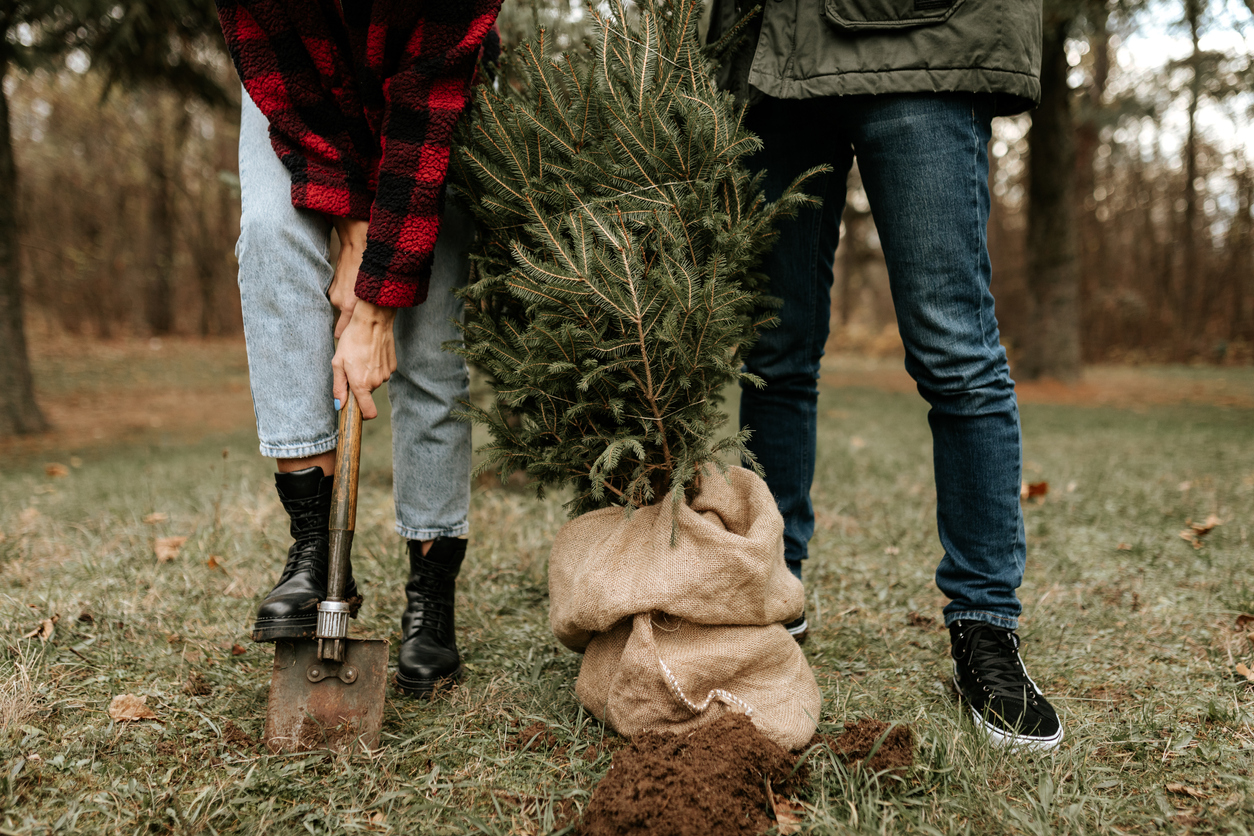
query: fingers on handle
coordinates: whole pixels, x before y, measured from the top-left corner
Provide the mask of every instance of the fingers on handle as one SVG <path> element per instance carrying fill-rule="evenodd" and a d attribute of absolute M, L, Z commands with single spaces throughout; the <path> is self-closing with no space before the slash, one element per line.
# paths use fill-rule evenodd
<path fill-rule="evenodd" d="M 360 408 L 363 420 L 371 420 L 379 415 L 369 388 L 365 387 L 354 387 L 352 391 L 355 398 Z"/>

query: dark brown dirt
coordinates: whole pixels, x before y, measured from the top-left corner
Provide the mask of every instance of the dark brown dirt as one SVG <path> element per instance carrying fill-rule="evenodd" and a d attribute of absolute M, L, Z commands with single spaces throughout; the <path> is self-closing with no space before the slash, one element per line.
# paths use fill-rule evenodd
<path fill-rule="evenodd" d="M 940 625 L 935 618 L 912 611 L 907 614 L 906 621 L 907 625 L 913 627 L 925 630 L 934 630 L 938 629 Z"/>
<path fill-rule="evenodd" d="M 852 769 L 862 769 L 872 774 L 886 772 L 903 777 L 914 761 L 915 737 L 912 727 L 906 725 L 899 725 L 893 728 L 870 760 L 865 760 L 890 725 L 877 720 L 866 718 L 845 726 L 845 730 L 836 739 L 824 738 L 834 753 Z"/>
<path fill-rule="evenodd" d="M 706 836 L 710 834 L 756 836 L 773 826 L 766 786 L 769 780 L 776 795 L 785 794 L 805 781 L 804 774 L 790 777 L 797 759 L 760 733 L 748 718 L 739 714 L 729 714 L 687 736 L 646 733 L 615 754 L 609 773 L 598 784 L 577 833 L 581 836 Z"/>
<path fill-rule="evenodd" d="M 209 682 L 198 672 L 193 672 L 184 684 L 183 689 L 186 694 L 193 696 L 208 696 L 213 693 L 213 689 Z"/>
<path fill-rule="evenodd" d="M 538 721 L 529 725 L 514 735 L 506 744 L 506 748 L 513 751 L 522 751 L 552 749 L 558 746 L 558 739 L 544 723 Z"/>
<path fill-rule="evenodd" d="M 316 722 L 307 716 L 302 721 L 297 740 L 296 750 L 301 752 L 341 748 L 345 744 L 356 739 L 360 732 L 355 723 L 345 722 L 333 728 L 324 729 Z"/>
<path fill-rule="evenodd" d="M 228 720 L 223 727 L 223 736 L 225 741 L 228 746 L 240 748 L 250 748 L 256 745 L 256 741 L 252 739 L 249 735 L 237 726 L 232 721 Z"/>

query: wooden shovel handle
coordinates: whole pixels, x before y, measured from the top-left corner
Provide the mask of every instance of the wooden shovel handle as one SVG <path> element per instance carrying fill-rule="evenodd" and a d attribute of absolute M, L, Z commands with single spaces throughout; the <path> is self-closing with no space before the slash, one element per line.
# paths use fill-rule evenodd
<path fill-rule="evenodd" d="M 362 430 L 362 418 L 360 408 L 351 390 L 340 412 L 337 452 L 330 520 L 330 548 L 328 572 L 327 601 L 341 601 L 345 590 L 355 524 Z"/>

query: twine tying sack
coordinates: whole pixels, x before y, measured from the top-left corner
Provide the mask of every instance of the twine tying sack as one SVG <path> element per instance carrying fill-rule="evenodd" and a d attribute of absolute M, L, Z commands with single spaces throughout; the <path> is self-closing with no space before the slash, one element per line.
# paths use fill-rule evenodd
<path fill-rule="evenodd" d="M 566 523 L 555 540 L 549 566 L 551 628 L 566 647 L 585 654 L 575 691 L 585 708 L 629 738 L 647 730 L 688 732 L 731 711 L 747 714 L 760 731 L 788 750 L 802 747 L 814 734 L 822 702 L 814 676 L 801 650 L 781 624 L 799 616 L 804 604 L 803 586 L 786 568 L 783 556 L 783 521 L 766 484 L 749 470 L 731 467 L 726 475 L 706 472 L 690 505 L 680 505 L 672 545 L 672 508 L 669 498 L 628 515 L 619 508 L 596 510 Z"/>

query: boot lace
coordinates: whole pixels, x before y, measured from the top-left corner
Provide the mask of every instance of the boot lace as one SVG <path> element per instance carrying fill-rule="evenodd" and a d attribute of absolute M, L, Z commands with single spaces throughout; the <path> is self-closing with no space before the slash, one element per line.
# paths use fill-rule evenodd
<path fill-rule="evenodd" d="M 964 632 L 970 631 L 966 647 L 967 663 L 977 684 L 991 697 L 1014 700 L 1026 699 L 1035 705 L 1037 692 L 1022 666 L 1017 653 L 1018 643 L 1014 634 L 1008 631 L 1000 631 L 980 625 L 965 628 Z"/>
<path fill-rule="evenodd" d="M 445 589 L 450 581 L 447 568 L 421 557 L 413 557 L 411 561 L 412 578 L 406 588 L 408 603 L 407 614 L 411 616 L 405 636 L 406 640 L 425 630 L 442 631 L 449 624 L 453 609 L 453 603 Z"/>

